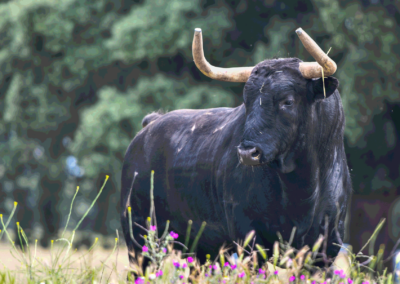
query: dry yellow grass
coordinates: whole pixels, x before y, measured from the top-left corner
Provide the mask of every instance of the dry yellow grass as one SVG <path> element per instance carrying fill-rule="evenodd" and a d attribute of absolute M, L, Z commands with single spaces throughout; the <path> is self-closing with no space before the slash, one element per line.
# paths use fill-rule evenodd
<path fill-rule="evenodd" d="M 87 249 L 78 249 L 75 253 L 71 253 L 71 264 L 69 267 L 70 271 L 88 268 L 101 268 L 102 263 L 111 255 L 113 249 L 105 249 L 101 247 L 97 247 L 91 252 L 89 254 Z M 129 265 L 127 250 L 125 246 L 120 246 L 108 260 L 103 273 L 104 283 L 117 282 L 117 280 L 121 280 L 126 278 L 126 269 Z M 15 253 L 10 243 L 0 242 L 0 271 L 5 268 L 11 272 L 20 275 L 19 279 L 25 278 L 27 269 L 14 257 Z M 36 257 L 36 263 L 39 262 L 49 267 L 52 264 L 51 259 L 52 257 L 49 249 L 38 247 Z M 60 247 L 58 246 L 54 246 L 53 251 L 56 253 Z M 34 253 L 34 249 L 31 245 L 31 252 Z M 64 255 L 65 250 L 61 255 L 61 260 Z M 62 267 L 65 264 L 61 263 Z"/>

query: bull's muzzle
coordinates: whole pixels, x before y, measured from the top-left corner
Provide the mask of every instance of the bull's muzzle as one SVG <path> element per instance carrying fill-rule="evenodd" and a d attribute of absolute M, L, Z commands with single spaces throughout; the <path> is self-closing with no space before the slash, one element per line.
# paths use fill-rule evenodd
<path fill-rule="evenodd" d="M 249 149 L 244 149 L 240 147 L 237 148 L 237 149 L 240 159 L 241 162 L 246 165 L 256 165 L 260 164 L 261 152 L 258 148 L 254 147 Z"/>

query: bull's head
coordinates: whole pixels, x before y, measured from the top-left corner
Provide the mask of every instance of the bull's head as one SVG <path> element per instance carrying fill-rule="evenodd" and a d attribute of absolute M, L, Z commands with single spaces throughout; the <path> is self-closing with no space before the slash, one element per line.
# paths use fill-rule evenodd
<path fill-rule="evenodd" d="M 310 107 L 317 102 L 329 97 L 337 89 L 338 83 L 337 79 L 330 77 L 336 70 L 336 65 L 300 27 L 296 32 L 307 50 L 317 62 L 303 62 L 296 58 L 266 60 L 253 67 L 233 68 L 221 68 L 210 65 L 204 57 L 201 30 L 196 28 L 193 43 L 193 54 L 195 63 L 202 73 L 211 78 L 219 80 L 234 82 L 246 82 L 243 95 L 246 109 L 246 120 L 242 140 L 238 148 L 238 153 L 243 164 L 256 166 L 266 164 L 275 167 L 282 172 L 287 173 L 293 171 L 295 167 L 295 155 L 305 146 L 305 129 L 313 120 L 310 114 Z M 325 87 L 323 91 L 323 82 Z"/>

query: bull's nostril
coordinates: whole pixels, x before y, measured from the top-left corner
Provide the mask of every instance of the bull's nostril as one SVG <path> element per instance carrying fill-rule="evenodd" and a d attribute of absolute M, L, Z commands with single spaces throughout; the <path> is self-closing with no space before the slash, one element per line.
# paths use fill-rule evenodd
<path fill-rule="evenodd" d="M 259 156 L 260 154 L 261 153 L 257 150 L 250 155 L 255 158 Z"/>

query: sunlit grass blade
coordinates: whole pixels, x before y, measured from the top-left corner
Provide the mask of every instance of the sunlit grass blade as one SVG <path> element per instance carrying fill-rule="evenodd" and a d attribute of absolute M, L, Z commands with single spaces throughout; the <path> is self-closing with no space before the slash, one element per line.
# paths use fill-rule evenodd
<path fill-rule="evenodd" d="M 276 265 L 279 257 L 279 242 L 276 241 L 274 244 L 273 249 L 273 261 L 274 269 L 276 269 Z"/>
<path fill-rule="evenodd" d="M 376 240 L 377 235 L 383 226 L 385 222 L 386 219 L 384 217 L 380 222 L 371 236 L 365 244 L 360 250 L 357 255 L 361 253 L 367 246 L 373 239 L 373 243 L 375 243 L 375 238 Z"/>
<path fill-rule="evenodd" d="M 255 245 L 259 253 L 260 253 L 264 260 L 267 260 L 267 254 L 263 247 L 261 245 L 257 244 Z"/>
<path fill-rule="evenodd" d="M 253 230 L 249 232 L 245 238 L 244 245 L 243 243 L 243 248 L 246 248 L 247 246 L 253 238 L 255 234 L 255 231 Z"/>
<path fill-rule="evenodd" d="M 290 247 L 292 243 L 293 242 L 296 231 L 296 227 L 293 227 L 290 237 L 288 244 Z"/>

